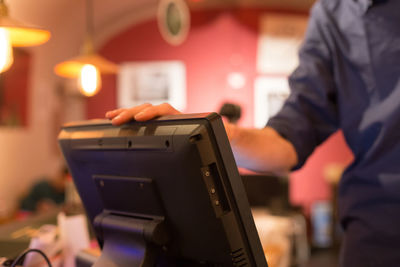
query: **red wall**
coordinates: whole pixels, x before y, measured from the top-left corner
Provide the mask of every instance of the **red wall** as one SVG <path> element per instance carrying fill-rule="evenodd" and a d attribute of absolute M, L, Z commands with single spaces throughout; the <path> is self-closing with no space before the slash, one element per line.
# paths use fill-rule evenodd
<path fill-rule="evenodd" d="M 224 12 L 213 11 L 192 14 L 192 24 L 189 36 L 183 44 L 177 47 L 167 44 L 162 38 L 158 30 L 156 20 L 146 22 L 131 28 L 112 39 L 101 50 L 101 54 L 113 61 L 119 63 L 130 61 L 169 60 L 180 60 L 185 63 L 187 74 L 187 108 L 184 112 L 201 112 L 218 110 L 222 102 L 226 100 L 234 101 L 246 107 L 241 122 L 245 125 L 249 126 L 253 124 L 253 96 L 253 81 L 256 74 L 255 68 L 256 62 L 257 24 L 253 16 L 244 23 L 242 17 L 247 17 L 249 12 Z M 115 85 L 108 83 L 109 79 L 115 82 L 114 78 L 105 78 L 103 90 L 95 97 L 88 99 L 87 112 L 88 118 L 103 117 L 105 111 L 116 106 L 116 96 Z M 244 88 L 237 90 L 230 89 L 226 82 L 226 75 L 232 71 L 240 71 L 246 75 L 248 81 Z M 234 66 L 231 62 L 231 56 L 239 56 L 243 60 L 241 66 Z"/>
<path fill-rule="evenodd" d="M 256 75 L 256 59 L 259 16 L 266 11 L 248 9 L 242 10 L 206 11 L 193 13 L 190 33 L 187 39 L 182 45 L 175 47 L 168 44 L 164 41 L 158 31 L 156 20 L 148 21 L 130 28 L 116 36 L 104 45 L 100 52 L 105 57 L 117 63 L 133 61 L 166 60 L 180 60 L 185 63 L 187 74 L 187 108 L 184 112 L 194 112 L 217 111 L 223 101 L 234 101 L 243 106 L 243 116 L 240 122 L 242 126 L 252 126 L 254 117 L 253 110 L 253 82 Z M 303 169 L 293 174 L 292 198 L 294 202 L 308 206 L 314 200 L 329 198 L 330 194 L 329 188 L 322 178 L 323 167 L 327 162 L 335 161 L 347 164 L 351 159 L 351 154 L 345 145 L 341 134 L 337 134 L 325 145 L 318 150 Z M 103 77 L 103 88 L 98 95 L 88 99 L 87 104 L 87 118 L 103 118 L 105 112 L 116 107 L 116 96 L 115 77 Z M 246 75 L 247 82 L 244 88 L 237 90 L 230 88 L 226 82 L 226 74 L 233 71 L 240 71 Z M 232 56 L 243 60 L 239 65 L 232 63 Z"/>
<path fill-rule="evenodd" d="M 320 146 L 319 146 L 309 158 L 304 166 L 299 170 L 292 173 L 290 178 L 291 192 L 291 199 L 293 203 L 299 204 L 305 207 L 307 213 L 308 213 L 313 202 L 317 201 L 330 199 L 331 195 L 331 188 L 328 183 L 324 178 L 324 169 L 330 164 L 334 163 L 339 165 L 346 166 L 353 161 L 353 155 L 351 151 L 345 143 L 343 135 L 341 131 L 338 131 L 329 138 Z"/>
<path fill-rule="evenodd" d="M 0 74 L 0 126 L 28 126 L 28 96 L 28 81 L 30 69 L 30 65 L 31 57 L 29 53 L 23 50 L 14 48 L 14 63 L 8 71 Z"/>

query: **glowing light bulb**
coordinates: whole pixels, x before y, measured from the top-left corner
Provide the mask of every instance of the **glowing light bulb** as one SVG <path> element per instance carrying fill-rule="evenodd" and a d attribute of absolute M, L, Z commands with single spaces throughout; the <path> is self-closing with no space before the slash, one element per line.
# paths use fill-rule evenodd
<path fill-rule="evenodd" d="M 80 74 L 78 81 L 78 85 L 80 90 L 82 94 L 89 97 L 94 95 L 100 90 L 101 86 L 101 79 L 99 70 L 93 65 L 89 64 L 85 64 L 81 69 Z"/>
<path fill-rule="evenodd" d="M 13 52 L 8 32 L 5 28 L 0 28 L 0 73 L 3 72 L 7 71 L 11 66 L 13 62 Z"/>

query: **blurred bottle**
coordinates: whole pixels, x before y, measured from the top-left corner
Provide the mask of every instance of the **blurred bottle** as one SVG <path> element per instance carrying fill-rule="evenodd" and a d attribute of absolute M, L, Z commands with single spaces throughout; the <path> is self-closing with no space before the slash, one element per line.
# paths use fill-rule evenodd
<path fill-rule="evenodd" d="M 332 234 L 332 204 L 328 201 L 317 201 L 312 205 L 311 210 L 312 237 L 312 245 L 317 248 L 328 248 L 332 246 L 333 242 L 331 232 Z"/>
<path fill-rule="evenodd" d="M 83 207 L 81 200 L 74 183 L 71 176 L 70 176 L 66 183 L 65 196 L 65 212 L 69 215 L 77 214 L 81 214 L 84 212 Z"/>

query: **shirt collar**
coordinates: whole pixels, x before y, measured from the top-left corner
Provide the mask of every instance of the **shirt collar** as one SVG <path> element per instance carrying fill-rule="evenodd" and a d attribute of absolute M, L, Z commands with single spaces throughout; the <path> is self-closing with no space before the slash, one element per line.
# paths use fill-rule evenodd
<path fill-rule="evenodd" d="M 367 12 L 367 11 L 374 3 L 374 1 L 372 0 L 354 0 L 358 5 L 359 6 L 361 11 L 363 14 Z"/>
<path fill-rule="evenodd" d="M 360 10 L 364 15 L 368 10 L 370 8 L 374 5 L 378 4 L 379 3 L 385 2 L 388 0 L 352 0 L 359 6 Z"/>

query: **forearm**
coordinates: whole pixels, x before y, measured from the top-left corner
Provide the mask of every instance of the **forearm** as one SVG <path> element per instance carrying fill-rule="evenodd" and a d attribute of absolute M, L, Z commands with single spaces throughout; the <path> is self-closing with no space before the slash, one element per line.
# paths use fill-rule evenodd
<path fill-rule="evenodd" d="M 292 167 L 296 165 L 298 160 L 296 151 L 291 143 L 279 135 L 273 128 L 269 127 L 262 129 L 251 129 L 243 128 L 233 125 L 226 125 L 227 131 L 236 160 L 239 166 L 258 172 L 271 172 L 278 175 L 284 175 L 288 173 Z"/>

